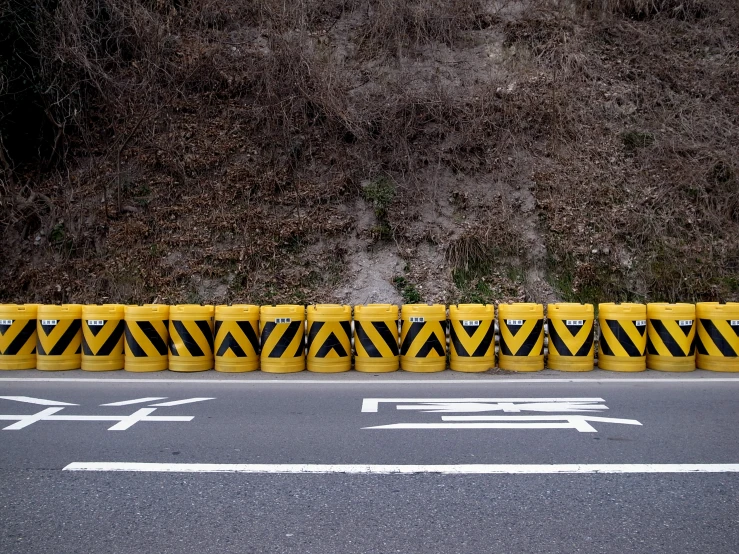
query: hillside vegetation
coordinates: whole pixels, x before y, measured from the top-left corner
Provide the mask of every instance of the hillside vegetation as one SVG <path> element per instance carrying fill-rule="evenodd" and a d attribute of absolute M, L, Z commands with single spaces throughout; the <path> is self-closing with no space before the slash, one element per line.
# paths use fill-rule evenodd
<path fill-rule="evenodd" d="M 6 0 L 0 12 L 0 301 L 85 302 L 310 302 L 556 300 L 588 301 L 739 300 L 739 12 L 735 0 L 290 0 Z"/>

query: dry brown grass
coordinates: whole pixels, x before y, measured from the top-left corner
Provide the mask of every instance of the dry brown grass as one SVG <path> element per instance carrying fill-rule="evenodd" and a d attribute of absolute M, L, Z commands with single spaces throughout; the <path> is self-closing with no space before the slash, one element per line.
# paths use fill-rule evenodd
<path fill-rule="evenodd" d="M 739 16 L 730 0 L 589 0 L 576 3 L 534 1 L 524 11 L 502 11 L 482 0 L 392 2 L 388 0 L 260 0 L 243 4 L 212 0 L 172 1 L 104 0 L 87 9 L 84 3 L 63 0 L 28 29 L 34 52 L 26 53 L 40 85 L 33 120 L 44 121 L 33 149 L 9 143 L 12 120 L 0 118 L 3 252 L 7 259 L 0 298 L 150 300 L 160 293 L 176 301 L 204 295 L 190 280 L 194 274 L 227 281 L 229 298 L 275 300 L 322 297 L 326 273 L 341 275 L 334 249 L 352 224 L 344 205 L 355 198 L 363 180 L 387 174 L 400 185 L 388 221 L 399 244 L 411 247 L 416 239 L 407 234 L 407 208 L 428 194 L 423 176 L 436 167 L 460 178 L 533 180 L 537 222 L 546 247 L 551 279 L 571 299 L 729 299 L 739 295 L 738 119 Z M 484 268 L 483 274 L 505 271 L 503 260 L 524 249 L 502 224 L 465 232 L 447 247 L 447 262 L 456 269 Z M 501 37 L 500 77 L 475 82 L 459 62 L 438 61 L 427 53 L 432 50 L 472 51 Z M 432 68 L 410 83 L 407 69 L 417 62 Z M 10 102 L 6 81 L 0 79 L 0 102 Z"/>

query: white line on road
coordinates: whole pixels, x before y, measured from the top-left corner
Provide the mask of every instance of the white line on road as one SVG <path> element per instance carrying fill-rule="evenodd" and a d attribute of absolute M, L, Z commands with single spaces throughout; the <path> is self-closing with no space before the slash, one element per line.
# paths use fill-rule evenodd
<path fill-rule="evenodd" d="M 60 407 L 55 407 L 53 408 L 48 408 L 35 414 L 24 415 L 20 416 L 8 415 L 0 415 L 0 420 L 13 420 L 17 422 L 3 429 L 4 430 L 20 430 L 34 423 L 47 419 L 64 408 Z"/>
<path fill-rule="evenodd" d="M 254 464 L 168 463 L 94 462 L 75 462 L 63 467 L 64 471 L 186 473 L 240 473 L 263 474 L 433 474 L 459 475 L 480 474 L 594 474 L 607 473 L 611 474 L 648 473 L 739 473 L 739 463 L 735 464 L 552 464 L 542 465 L 502 464 L 418 465 L 333 464 Z"/>
<path fill-rule="evenodd" d="M 174 401 L 167 402 L 163 403 L 151 404 L 151 406 L 160 407 L 166 407 L 175 406 L 197 402 L 215 399 L 211 397 L 202 397 L 200 398 L 192 398 Z"/>
<path fill-rule="evenodd" d="M 49 382 L 90 383 L 152 384 L 156 383 L 179 384 L 195 384 L 203 386 L 211 384 L 249 385 L 255 386 L 268 385 L 336 385 L 355 386 L 378 385 L 437 385 L 441 384 L 464 385 L 539 384 L 543 383 L 566 384 L 578 383 L 593 384 L 626 383 L 652 384 L 657 383 L 683 383 L 694 384 L 717 383 L 732 383 L 739 384 L 739 377 L 703 378 L 704 377 L 686 378 L 540 378 L 526 376 L 517 378 L 499 377 L 464 379 L 427 379 L 423 378 L 413 379 L 325 379 L 318 377 L 314 379 L 221 379 L 137 378 L 89 378 L 17 377 L 0 377 L 0 382 L 43 383 Z"/>
<path fill-rule="evenodd" d="M 39 405 L 54 406 L 76 406 L 79 404 L 75 404 L 57 401 L 31 397 L 25 396 L 0 396 L 0 399 L 8 400 Z"/>
<path fill-rule="evenodd" d="M 168 397 L 147 397 L 143 398 L 136 399 L 123 401 L 104 404 L 101 404 L 101 406 L 123 406 L 140 403 L 143 403 L 166 399 Z"/>
<path fill-rule="evenodd" d="M 522 403 L 551 403 L 574 402 L 604 402 L 605 400 L 601 398 L 364 398 L 361 411 L 366 413 L 377 412 L 380 403 L 394 403 L 398 404 L 407 403 L 435 404 L 444 403 L 498 403 L 502 402 L 509 403 L 513 402 Z M 397 410 L 424 409 L 430 410 L 434 407 L 414 406 L 404 406 L 397 406 Z"/>

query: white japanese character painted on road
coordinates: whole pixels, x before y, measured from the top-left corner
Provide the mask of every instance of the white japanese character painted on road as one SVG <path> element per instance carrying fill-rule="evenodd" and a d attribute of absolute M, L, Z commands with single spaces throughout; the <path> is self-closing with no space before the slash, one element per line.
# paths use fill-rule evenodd
<path fill-rule="evenodd" d="M 560 412 L 561 415 L 441 415 L 441 421 L 427 422 L 407 422 L 365 427 L 364 429 L 568 429 L 574 429 L 580 432 L 598 432 L 591 423 L 606 423 L 641 426 L 640 422 L 632 419 L 610 418 L 591 415 L 574 415 L 573 412 L 595 412 L 609 410 L 603 398 L 460 398 L 456 399 L 382 398 L 364 398 L 361 412 L 370 413 L 379 411 L 380 404 L 395 404 L 396 410 L 417 411 L 423 413 L 476 413 L 497 411 L 507 413 L 534 412 Z"/>
<path fill-rule="evenodd" d="M 193 420 L 195 416 L 171 416 L 151 415 L 160 408 L 176 406 L 209 400 L 213 400 L 214 398 L 199 397 L 152 404 L 145 408 L 141 408 L 128 415 L 78 415 L 66 413 L 60 413 L 68 407 L 80 405 L 76 404 L 44 399 L 22 396 L 0 396 L 0 400 L 7 400 L 38 405 L 51 406 L 33 414 L 0 414 L 0 421 L 15 421 L 2 430 L 22 430 L 36 423 L 44 421 L 78 421 L 82 422 L 105 421 L 116 422 L 107 430 L 114 431 L 126 431 L 139 422 L 188 422 Z M 99 405 L 103 407 L 116 407 L 139 403 L 147 403 L 162 400 L 167 400 L 167 397 L 148 397 L 128 400 Z"/>

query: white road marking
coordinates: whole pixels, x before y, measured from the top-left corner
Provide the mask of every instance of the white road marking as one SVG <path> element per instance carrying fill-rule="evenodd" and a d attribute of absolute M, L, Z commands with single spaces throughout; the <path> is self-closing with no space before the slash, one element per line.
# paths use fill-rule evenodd
<path fill-rule="evenodd" d="M 739 377 L 650 378 L 540 378 L 527 376 L 515 378 L 505 377 L 442 379 L 356 379 L 350 378 L 345 380 L 316 378 L 312 379 L 301 379 L 281 378 L 273 379 L 251 378 L 218 379 L 156 378 L 75 378 L 33 377 L 0 377 L 0 382 L 42 383 L 55 382 L 78 383 L 88 383 L 153 384 L 157 383 L 176 384 L 196 384 L 202 386 L 211 384 L 250 385 L 254 386 L 271 385 L 316 385 L 320 386 L 331 385 L 357 386 L 376 385 L 472 385 L 479 386 L 483 385 L 520 384 L 528 385 L 535 384 L 566 384 L 581 383 L 585 384 L 634 383 L 643 384 L 674 383 L 702 384 L 709 383 L 732 383 L 739 384 Z"/>
<path fill-rule="evenodd" d="M 151 406 L 160 407 L 166 407 L 175 406 L 197 402 L 209 400 L 213 400 L 216 398 L 210 397 L 203 397 L 201 398 L 192 398 L 174 401 L 167 402 L 163 403 L 151 404 Z"/>
<path fill-rule="evenodd" d="M 605 400 L 601 398 L 364 398 L 361 411 L 366 413 L 377 412 L 380 403 L 389 403 L 404 404 L 408 403 L 431 404 L 449 404 L 458 403 L 463 404 L 486 403 L 559 403 L 575 402 L 577 403 L 586 402 L 604 402 Z M 412 407 L 398 406 L 397 409 L 433 409 L 433 405 L 427 408 L 421 407 Z"/>
<path fill-rule="evenodd" d="M 507 474 L 607 474 L 652 473 L 739 473 L 739 464 L 631 464 L 486 464 L 434 465 L 386 465 L 364 464 L 250 464 L 172 463 L 96 462 L 75 462 L 63 467 L 63 471 L 124 472 L 215 473 L 291 474 L 435 474 L 454 475 Z"/>
<path fill-rule="evenodd" d="M 34 414 L 22 415 L 14 416 L 16 415 L 0 415 L 0 420 L 17 421 L 2 430 L 20 430 L 36 422 L 47 419 L 57 412 L 64 409 L 63 407 L 58 407 L 54 408 L 48 408 Z"/>
<path fill-rule="evenodd" d="M 79 404 L 75 404 L 57 401 L 31 397 L 25 396 L 0 396 L 0 400 L 1 399 L 33 404 L 51 406 L 76 406 Z"/>
<path fill-rule="evenodd" d="M 528 402 L 512 401 L 510 402 L 434 402 L 404 405 L 400 404 L 396 406 L 396 410 L 414 410 L 426 413 L 449 413 L 472 412 L 488 412 L 497 411 L 517 413 L 523 411 L 546 412 L 586 412 L 608 410 L 609 408 L 603 404 L 592 402 Z"/>
<path fill-rule="evenodd" d="M 592 384 L 625 383 L 653 384 L 662 383 L 685 383 L 699 385 L 707 383 L 739 383 L 739 376 L 733 377 L 659 377 L 628 378 L 616 377 L 609 379 L 595 379 L 565 377 L 556 379 L 535 377 L 504 377 L 444 379 L 334 379 L 323 379 L 319 377 L 312 379 L 272 379 L 250 378 L 220 379 L 152 379 L 131 377 L 126 379 L 112 378 L 82 377 L 0 377 L 0 382 L 19 383 L 119 383 L 142 384 L 161 383 L 187 385 L 250 385 L 254 386 L 271 385 L 343 385 L 352 387 L 370 385 L 494 385 L 534 385 L 544 383 L 553 383 L 565 385 L 576 383 Z"/>
<path fill-rule="evenodd" d="M 629 419 L 610 418 L 591 416 L 569 415 L 558 416 L 443 416 L 442 420 L 448 423 L 400 423 L 367 427 L 362 429 L 460 429 L 575 429 L 580 432 L 598 432 L 589 422 L 599 422 L 641 426 L 640 421 Z"/>
<path fill-rule="evenodd" d="M 155 416 L 149 415 L 158 409 L 156 408 L 142 408 L 130 415 L 117 416 L 113 415 L 56 415 L 64 407 L 56 407 L 43 410 L 34 414 L 12 415 L 0 414 L 0 421 L 17 421 L 2 430 L 20 430 L 34 423 L 42 421 L 81 421 L 85 422 L 96 421 L 113 421 L 118 422 L 107 430 L 116 431 L 126 430 L 138 422 L 188 422 L 193 420 L 195 416 Z"/>
<path fill-rule="evenodd" d="M 166 399 L 168 397 L 147 397 L 143 398 L 136 399 L 123 401 L 104 404 L 101 404 L 101 406 L 122 406 L 140 403 L 143 403 Z"/>

